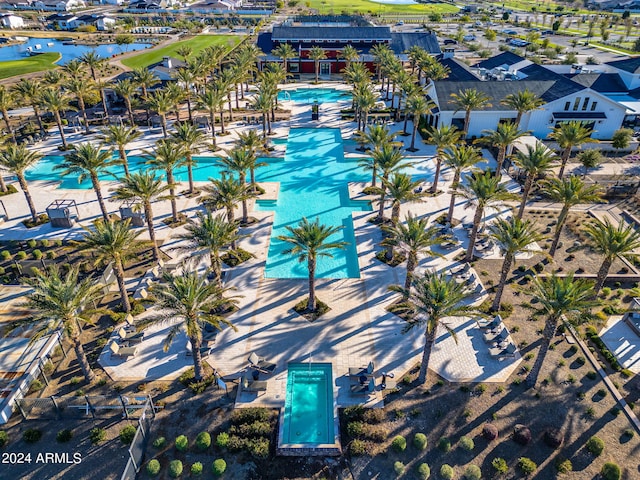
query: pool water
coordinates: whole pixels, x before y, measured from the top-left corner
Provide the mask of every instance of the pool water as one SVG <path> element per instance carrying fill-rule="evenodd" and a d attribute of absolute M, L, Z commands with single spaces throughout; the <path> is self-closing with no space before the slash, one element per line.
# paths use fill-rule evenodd
<path fill-rule="evenodd" d="M 61 59 L 56 63 L 63 65 L 67 63 L 71 60 L 81 56 L 85 53 L 94 50 L 101 58 L 108 58 L 120 53 L 140 50 L 153 46 L 149 43 L 133 43 L 129 45 L 118 46 L 116 43 L 95 46 L 83 45 L 64 45 L 62 41 L 49 38 L 30 38 L 25 42 L 15 45 L 0 47 L 0 61 L 20 60 L 27 57 L 27 47 L 32 47 L 33 51 L 44 53 L 53 52 L 57 52 L 61 54 Z M 35 47 L 40 44 L 39 50 Z M 50 42 L 54 44 L 49 46 Z"/>
<path fill-rule="evenodd" d="M 295 103 L 310 104 L 315 102 L 322 103 L 329 103 L 343 101 L 351 101 L 352 96 L 350 92 L 329 88 L 299 88 L 301 89 L 279 91 L 278 96 L 278 101 L 285 101 L 290 100 Z"/>
<path fill-rule="evenodd" d="M 332 369 L 331 364 L 323 363 L 289 363 L 284 412 L 281 428 L 283 429 L 283 443 L 292 444 L 327 444 L 334 443 L 333 392 Z"/>

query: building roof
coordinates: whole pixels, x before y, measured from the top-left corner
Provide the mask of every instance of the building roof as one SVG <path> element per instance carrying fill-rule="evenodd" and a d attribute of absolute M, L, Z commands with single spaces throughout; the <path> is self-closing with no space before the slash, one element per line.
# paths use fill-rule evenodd
<path fill-rule="evenodd" d="M 293 41 L 326 40 L 341 40 L 345 41 L 352 40 L 391 40 L 391 32 L 389 27 L 381 26 L 358 27 L 346 26 L 342 27 L 332 26 L 274 26 L 272 30 L 272 39 L 275 41 Z"/>
<path fill-rule="evenodd" d="M 464 82 L 465 81 L 479 81 L 478 77 L 474 75 L 466 64 L 454 58 L 446 58 L 440 60 L 440 63 L 449 68 L 449 74 L 447 78 L 448 81 Z"/>
<path fill-rule="evenodd" d="M 520 73 L 526 75 L 526 82 L 535 81 L 552 81 L 553 85 L 542 94 L 537 94 L 546 102 L 550 102 L 574 93 L 584 90 L 586 87 L 571 80 L 562 75 L 556 73 L 536 64 L 532 64 L 518 70 Z M 522 83 L 524 80 L 520 80 L 515 83 Z"/>
<path fill-rule="evenodd" d="M 608 62 L 606 64 L 613 67 L 626 72 L 634 74 L 640 73 L 640 57 L 634 57 L 627 59 Z"/>
<path fill-rule="evenodd" d="M 510 66 L 518 63 L 526 59 L 509 51 L 505 51 L 498 55 L 484 60 L 475 65 L 478 68 L 484 68 L 488 70 L 505 65 Z"/>
<path fill-rule="evenodd" d="M 270 54 L 273 49 L 272 34 L 269 32 L 260 32 L 257 37 L 256 44 L 259 49 L 266 54 Z"/>
<path fill-rule="evenodd" d="M 429 53 L 434 54 L 438 54 L 441 52 L 436 35 L 432 32 L 409 32 L 405 33 L 397 32 L 393 32 L 391 35 L 391 40 L 390 47 L 396 55 L 402 54 L 408 50 L 413 46 L 421 47 Z"/>
<path fill-rule="evenodd" d="M 594 90 L 603 93 L 625 92 L 629 91 L 618 73 L 581 73 L 579 74 L 570 74 L 564 75 L 573 81 Z"/>

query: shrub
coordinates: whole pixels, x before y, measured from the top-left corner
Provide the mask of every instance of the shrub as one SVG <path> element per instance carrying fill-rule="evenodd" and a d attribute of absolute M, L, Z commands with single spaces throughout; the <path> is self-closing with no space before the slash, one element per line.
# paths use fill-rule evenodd
<path fill-rule="evenodd" d="M 133 440 L 134 437 L 136 432 L 136 427 L 133 425 L 129 425 L 125 427 L 120 431 L 119 437 L 122 443 L 126 445 L 130 445 Z"/>
<path fill-rule="evenodd" d="M 270 418 L 270 411 L 264 408 L 254 407 L 255 408 L 238 409 L 234 410 L 231 416 L 231 423 L 235 425 L 242 424 L 252 423 L 257 421 L 264 422 L 268 421 Z"/>
<path fill-rule="evenodd" d="M 498 438 L 498 430 L 496 426 L 488 423 L 484 425 L 482 432 L 483 437 L 487 440 L 490 441 L 494 440 Z"/>
<path fill-rule="evenodd" d="M 160 436 L 154 440 L 152 444 L 154 448 L 160 449 L 166 445 L 166 441 L 165 437 Z"/>
<path fill-rule="evenodd" d="M 407 443 L 405 438 L 402 436 L 398 435 L 392 440 L 391 447 L 394 451 L 399 452 L 403 452 L 406 448 Z"/>
<path fill-rule="evenodd" d="M 183 472 L 183 465 L 181 461 L 176 459 L 172 460 L 169 464 L 168 472 L 170 477 L 173 478 L 178 478 Z"/>
<path fill-rule="evenodd" d="M 619 466 L 614 463 L 608 462 L 603 465 L 600 473 L 604 480 L 620 480 L 621 476 L 621 470 Z"/>
<path fill-rule="evenodd" d="M 602 388 L 597 391 L 597 395 L 601 397 L 606 397 L 607 395 L 607 390 L 603 388 Z"/>
<path fill-rule="evenodd" d="M 35 443 L 40 440 L 42 436 L 42 432 L 38 429 L 27 429 L 23 434 L 23 440 L 27 443 Z"/>
<path fill-rule="evenodd" d="M 247 441 L 247 448 L 249 452 L 253 457 L 263 459 L 268 458 L 269 454 L 270 443 L 268 439 L 264 438 L 258 438 Z"/>
<path fill-rule="evenodd" d="M 32 254 L 34 258 L 34 259 L 39 260 L 43 257 L 43 254 L 41 250 L 37 249 L 33 250 Z"/>
<path fill-rule="evenodd" d="M 588 373 L 587 371 L 586 377 L 590 379 L 591 380 L 595 380 L 597 377 L 597 375 L 595 371 L 589 371 Z"/>
<path fill-rule="evenodd" d="M 358 456 L 367 454 L 368 448 L 367 444 L 364 440 L 356 439 L 351 442 L 349 446 L 349 450 L 352 456 Z"/>
<path fill-rule="evenodd" d="M 0 448 L 3 447 L 8 444 L 8 435 L 6 431 L 2 430 L 0 430 Z"/>
<path fill-rule="evenodd" d="M 16 258 L 19 260 L 23 260 L 27 258 L 27 253 L 23 251 L 19 251 L 18 253 L 17 251 Z"/>
<path fill-rule="evenodd" d="M 227 465 L 225 460 L 223 459 L 216 459 L 213 463 L 212 468 L 213 474 L 216 476 L 221 476 L 226 470 Z"/>
<path fill-rule="evenodd" d="M 221 448 L 226 448 L 229 442 L 229 434 L 225 432 L 222 432 L 216 436 L 216 445 Z"/>
<path fill-rule="evenodd" d="M 56 439 L 59 443 L 64 443 L 69 441 L 72 439 L 73 435 L 72 431 L 69 429 L 62 429 L 57 432 Z"/>
<path fill-rule="evenodd" d="M 205 450 L 210 447 L 211 443 L 211 438 L 209 433 L 207 432 L 200 432 L 196 438 L 196 447 L 200 450 Z"/>
<path fill-rule="evenodd" d="M 31 239 L 27 241 L 27 243 L 28 247 L 32 249 L 36 247 L 37 243 L 38 242 L 34 239 Z"/>
<path fill-rule="evenodd" d="M 521 457 L 518 461 L 518 468 L 527 476 L 533 473 L 537 468 L 537 464 L 533 461 L 530 459 L 525 457 Z"/>
<path fill-rule="evenodd" d="M 517 424 L 514 428 L 514 433 L 513 437 L 514 441 L 519 444 L 524 446 L 528 445 L 531 440 L 531 432 L 526 426 Z"/>
<path fill-rule="evenodd" d="M 599 456 L 603 451 L 605 446 L 603 440 L 598 437 L 594 436 L 586 442 L 586 447 L 589 452 L 595 456 Z"/>
<path fill-rule="evenodd" d="M 478 466 L 474 465 L 470 465 L 466 467 L 464 474 L 464 478 L 467 480 L 481 480 L 482 474 L 481 470 Z"/>
<path fill-rule="evenodd" d="M 459 443 L 460 447 L 464 450 L 469 451 L 473 450 L 475 445 L 473 439 L 469 438 L 471 437 L 464 436 L 460 438 Z"/>
<path fill-rule="evenodd" d="M 561 431 L 557 429 L 551 429 L 545 431 L 544 437 L 544 442 L 550 447 L 557 449 L 562 445 L 563 441 L 563 436 Z"/>
<path fill-rule="evenodd" d="M 151 476 L 157 476 L 160 471 L 161 467 L 159 462 L 157 459 L 153 459 L 148 462 L 146 469 L 148 475 Z"/>
<path fill-rule="evenodd" d="M 196 476 L 201 475 L 203 471 L 203 467 L 202 463 L 198 462 L 195 462 L 191 467 L 191 475 Z"/>
<path fill-rule="evenodd" d="M 438 442 L 438 448 L 445 453 L 450 451 L 451 449 L 451 442 L 449 438 L 445 437 L 441 437 Z"/>
<path fill-rule="evenodd" d="M 413 443 L 416 448 L 420 450 L 425 450 L 427 446 L 428 442 L 426 435 L 422 433 L 416 433 L 414 437 Z"/>
<path fill-rule="evenodd" d="M 491 464 L 495 471 L 499 474 L 506 474 L 508 471 L 508 465 L 505 459 L 498 457 L 497 457 L 492 460 Z"/>
<path fill-rule="evenodd" d="M 0 256 L 2 259 L 2 260 L 6 261 L 10 260 L 11 256 L 11 254 L 9 251 L 5 250 L 4 249 L 1 253 L 0 251 Z"/>
<path fill-rule="evenodd" d="M 175 446 L 177 450 L 183 452 L 187 450 L 188 446 L 188 439 L 185 435 L 181 435 L 176 438 L 175 442 Z"/>
<path fill-rule="evenodd" d="M 382 422 L 386 419 L 386 415 L 384 409 L 367 409 L 362 416 L 362 420 L 367 423 L 372 424 L 377 424 Z"/>
<path fill-rule="evenodd" d="M 417 471 L 418 473 L 418 477 L 422 480 L 427 480 L 430 476 L 430 468 L 428 464 L 426 463 L 421 463 L 418 467 Z"/>
<path fill-rule="evenodd" d="M 450 466 L 447 464 L 443 464 L 440 470 L 440 476 L 445 480 L 449 480 L 453 479 L 454 473 L 454 469 Z"/>
<path fill-rule="evenodd" d="M 347 433 L 350 437 L 355 438 L 362 436 L 364 429 L 364 424 L 361 422 L 349 422 L 347 425 Z"/>
<path fill-rule="evenodd" d="M 397 476 L 404 474 L 405 470 L 405 466 L 402 462 L 398 461 L 397 461 L 395 462 L 394 463 L 394 470 Z"/>
<path fill-rule="evenodd" d="M 572 463 L 569 459 L 561 458 L 563 457 L 558 457 L 555 462 L 555 466 L 556 470 L 560 473 L 568 473 L 572 471 L 573 469 Z"/>
<path fill-rule="evenodd" d="M 92 444 L 97 444 L 105 440 L 106 440 L 106 432 L 103 428 L 95 427 L 90 430 L 89 434 L 90 440 Z"/>

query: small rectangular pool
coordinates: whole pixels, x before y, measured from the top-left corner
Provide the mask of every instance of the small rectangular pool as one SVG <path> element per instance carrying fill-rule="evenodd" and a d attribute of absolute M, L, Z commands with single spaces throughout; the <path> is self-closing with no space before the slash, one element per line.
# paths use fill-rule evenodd
<path fill-rule="evenodd" d="M 338 430 L 337 408 L 334 399 L 332 372 L 332 363 L 289 363 L 286 390 L 285 404 L 280 416 L 280 426 L 278 446 L 278 453 L 282 455 L 328 455 L 340 453 Z"/>

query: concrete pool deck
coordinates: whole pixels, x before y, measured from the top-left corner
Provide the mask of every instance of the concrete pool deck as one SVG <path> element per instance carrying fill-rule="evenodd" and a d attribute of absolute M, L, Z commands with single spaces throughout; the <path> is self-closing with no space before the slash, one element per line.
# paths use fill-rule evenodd
<path fill-rule="evenodd" d="M 207 361 L 229 381 L 240 378 L 247 366 L 249 353 L 254 352 L 277 364 L 277 370 L 269 377 L 267 392 L 258 394 L 239 392 L 236 406 L 283 406 L 285 396 L 287 362 L 332 362 L 337 404 L 341 407 L 362 403 L 371 407 L 382 406 L 383 398 L 379 390 L 367 398 L 351 396 L 349 389 L 348 368 L 374 361 L 378 378 L 382 372 L 394 372 L 397 380 L 419 362 L 423 345 L 423 332 L 417 330 L 401 335 L 404 322 L 384 309 L 397 298 L 386 287 L 404 282 L 404 265 L 392 269 L 374 258 L 381 239 L 380 229 L 367 221 L 373 212 L 352 213 L 361 278 L 335 279 L 318 279 L 317 295 L 331 306 L 331 311 L 311 324 L 291 310 L 294 304 L 306 295 L 306 279 L 268 279 L 263 276 L 273 219 L 273 212 L 252 210 L 251 215 L 261 221 L 242 230 L 249 235 L 240 246 L 254 254 L 254 258 L 229 271 L 225 284 L 242 296 L 239 310 L 229 317 L 239 331 L 227 329 L 220 333 Z M 470 336 L 470 347 L 465 344 L 446 346 L 441 362 L 434 358 L 432 367 L 437 373 L 461 372 L 462 381 L 505 381 L 520 360 L 514 359 L 501 362 L 483 356 Z M 24 197 L 20 193 L 3 198 L 12 218 L 0 229 L 0 240 L 36 238 L 76 238 L 83 231 L 79 228 L 57 232 L 46 226 L 28 230 L 18 223 L 28 215 Z M 289 127 L 317 126 L 341 129 L 344 140 L 352 137 L 355 124 L 340 119 L 340 104 L 322 105 L 320 122 L 311 122 L 309 106 L 291 104 L 292 120 L 274 124 L 274 138 L 286 138 Z M 30 186 L 39 211 L 43 211 L 53 198 L 74 198 L 80 204 L 82 223 L 86 225 L 100 214 L 93 190 L 59 190 L 50 182 L 33 182 Z M 108 367 L 121 378 L 143 380 L 158 360 L 152 352 L 136 363 L 124 362 Z M 406 212 L 434 218 L 448 208 L 450 197 L 448 192 L 424 202 L 402 205 L 402 217 Z M 160 222 L 170 214 L 170 202 L 155 202 L 154 209 L 159 239 L 165 241 L 164 250 L 176 244 L 170 237 L 183 229 L 170 230 Z M 422 258 L 418 269 L 444 270 L 456 263 L 454 259 L 465 246 L 466 235 L 460 235 L 461 244 L 440 258 Z M 218 140 L 221 148 L 230 148 L 237 132 L 260 127 L 232 124 L 229 129 L 233 133 Z M 193 218 L 199 207 L 196 200 L 179 197 L 177 207 Z M 434 148 L 417 141 L 418 151 L 408 155 L 415 159 L 430 159 L 434 152 Z M 463 198 L 456 203 L 454 217 L 459 220 L 470 221 L 474 211 L 464 209 Z M 453 176 L 447 168 L 442 169 L 441 190 L 446 192 Z M 150 134 L 132 146 L 143 148 L 160 135 Z M 350 142 L 345 145 L 345 155 L 361 155 Z M 504 215 L 507 209 L 488 212 L 488 216 Z M 401 131 L 403 124 L 391 124 L 392 131 Z M 107 202 L 108 208 L 116 213 L 118 204 Z M 399 137 L 408 146 L 412 137 Z M 470 300 L 480 302 L 485 298 L 484 294 Z M 112 185 L 105 184 L 103 190 L 105 194 Z M 485 158 L 494 161 L 485 149 Z M 357 186 L 352 186 L 352 194 L 357 194 Z M 146 238 L 145 229 L 139 238 Z M 279 153 L 284 146 L 277 145 Z"/>

